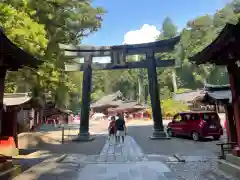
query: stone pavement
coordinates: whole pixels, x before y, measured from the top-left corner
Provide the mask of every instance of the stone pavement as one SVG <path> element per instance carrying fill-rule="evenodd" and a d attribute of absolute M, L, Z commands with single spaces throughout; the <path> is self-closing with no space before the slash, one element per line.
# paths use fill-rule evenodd
<path fill-rule="evenodd" d="M 216 169 L 216 158 L 212 156 L 180 156 L 187 162 L 180 162 L 178 157 L 171 155 L 148 154 L 144 154 L 139 146 L 131 136 L 127 136 L 124 146 L 117 147 L 119 146 L 111 145 L 107 140 L 100 154 L 93 155 L 77 154 L 70 154 L 62 161 L 58 163 L 43 163 L 30 169 L 21 175 L 15 178 L 15 180 L 37 180 L 57 180 L 99 180 L 173 180 L 234 180 L 234 178 L 224 176 L 223 174 Z"/>

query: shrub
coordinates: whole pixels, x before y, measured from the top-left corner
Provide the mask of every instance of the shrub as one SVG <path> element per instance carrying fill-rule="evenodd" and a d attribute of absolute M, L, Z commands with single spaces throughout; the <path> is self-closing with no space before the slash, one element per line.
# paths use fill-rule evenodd
<path fill-rule="evenodd" d="M 188 110 L 188 106 L 184 104 L 181 102 L 175 101 L 171 99 L 166 99 L 168 100 L 164 100 L 161 102 L 162 108 L 162 115 L 165 117 L 169 116 L 173 116 L 177 113 L 179 112 Z"/>
<path fill-rule="evenodd" d="M 188 106 L 184 104 L 181 102 L 175 101 L 172 99 L 168 99 L 166 100 L 162 100 L 161 102 L 162 112 L 162 116 L 166 118 L 168 118 L 172 117 L 177 113 L 179 112 L 188 110 Z M 152 118 L 152 109 L 150 108 L 147 110 L 148 112 L 151 116 Z"/>

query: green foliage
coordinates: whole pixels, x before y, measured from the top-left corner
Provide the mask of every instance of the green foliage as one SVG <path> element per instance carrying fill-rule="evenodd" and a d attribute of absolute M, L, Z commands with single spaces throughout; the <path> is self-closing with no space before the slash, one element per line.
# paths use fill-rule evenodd
<path fill-rule="evenodd" d="M 9 38 L 17 45 L 23 48 L 46 62 L 40 66 L 38 70 L 26 69 L 15 72 L 8 73 L 7 77 L 6 90 L 8 92 L 23 92 L 32 91 L 34 96 L 40 96 L 44 97 L 45 94 L 50 92 L 52 99 L 58 107 L 66 107 L 70 106 L 70 103 L 77 104 L 79 103 L 79 93 L 81 90 L 81 74 L 79 78 L 80 81 L 76 81 L 76 76 L 72 73 L 64 73 L 64 67 L 65 61 L 58 46 L 59 43 L 70 43 L 77 44 L 83 38 L 100 28 L 104 11 L 102 7 L 92 7 L 91 3 L 87 0 L 80 1 L 72 0 L 5 0 L 0 3 L 1 14 L 0 19 L 0 26 L 3 27 Z"/>
<path fill-rule="evenodd" d="M 162 100 L 161 103 L 162 109 L 162 113 L 164 117 L 174 116 L 176 113 L 188 110 L 188 106 L 180 102 L 175 101 L 171 99 L 166 99 L 168 100 Z"/>
<path fill-rule="evenodd" d="M 167 100 L 162 100 L 161 103 L 162 113 L 163 117 L 171 117 L 180 112 L 188 110 L 188 106 L 180 102 L 175 101 L 171 99 L 165 99 Z M 150 107 L 147 111 L 152 117 L 152 111 Z"/>
<path fill-rule="evenodd" d="M 101 7 L 93 7 L 91 1 L 85 0 L 78 1 L 74 0 L 2 0 L 0 4 L 1 13 L 0 20 L 0 25 L 4 30 L 9 38 L 17 45 L 41 59 L 45 62 L 36 70 L 25 68 L 17 72 L 11 72 L 7 74 L 7 80 L 5 86 L 5 92 L 24 92 L 31 91 L 37 97 L 44 97 L 44 94 L 50 93 L 53 101 L 60 107 L 71 107 L 75 109 L 79 106 L 81 98 L 82 86 L 82 72 L 64 73 L 64 65 L 66 61 L 58 46 L 59 43 L 72 44 L 81 44 L 81 40 L 100 28 L 105 10 Z M 177 27 L 169 17 L 166 17 L 162 24 L 161 33 L 157 40 L 168 39 L 180 34 L 182 39 L 172 52 L 160 53 L 155 55 L 163 60 L 168 59 L 176 59 L 178 66 L 169 68 L 158 68 L 157 72 L 158 76 L 158 82 L 164 113 L 169 112 L 174 113 L 187 107 L 170 100 L 172 94 L 186 91 L 190 89 L 202 88 L 204 83 L 217 84 L 228 84 L 228 78 L 226 68 L 211 65 L 197 66 L 189 62 L 189 58 L 210 44 L 218 35 L 226 23 L 230 23 L 234 24 L 238 21 L 240 8 L 240 0 L 235 0 L 213 15 L 207 15 L 201 16 L 189 21 L 184 29 L 180 32 L 177 31 Z M 137 70 L 112 71 L 93 71 L 92 101 L 99 99 L 102 95 L 120 90 L 126 98 L 143 101 L 144 89 L 148 84 L 147 73 L 146 69 Z M 137 60 L 135 56 L 130 56 L 126 61 L 131 62 Z M 138 60 L 145 59 L 141 55 Z"/>
<path fill-rule="evenodd" d="M 190 90 L 194 90 L 199 88 L 203 88 L 205 83 L 216 84 L 228 84 L 228 78 L 226 68 L 222 67 L 218 67 L 211 65 L 205 65 L 197 66 L 189 62 L 189 57 L 193 56 L 211 43 L 218 35 L 226 23 L 236 23 L 237 14 L 233 12 L 233 5 L 231 4 L 218 11 L 213 15 L 207 15 L 201 16 L 189 21 L 184 29 L 180 32 L 177 31 L 177 28 L 173 21 L 168 17 L 164 19 L 161 29 L 161 34 L 158 38 L 159 40 L 171 38 L 177 35 L 181 34 L 181 39 L 180 43 L 176 45 L 175 49 L 171 52 L 161 53 L 155 55 L 163 60 L 168 59 L 175 59 L 177 62 L 177 67 L 163 68 L 157 68 L 158 79 L 158 83 L 160 91 L 160 99 L 165 100 L 171 98 L 174 93 L 178 93 Z M 105 72 L 101 71 L 94 73 L 94 85 L 93 92 L 97 91 L 101 88 L 101 92 L 111 93 L 120 89 L 127 98 L 136 100 L 140 97 L 139 84 L 143 90 L 145 86 L 148 85 L 147 72 L 145 68 L 142 73 L 142 83 L 139 80 L 141 70 L 106 71 Z M 136 60 L 135 56 L 131 56 L 127 58 L 128 63 Z M 148 94 L 148 102 L 150 105 L 150 99 Z"/>
<path fill-rule="evenodd" d="M 1 14 L 0 19 L 0 27 L 4 29 L 5 33 L 8 37 L 11 40 L 18 46 L 22 48 L 27 50 L 30 53 L 37 55 L 43 55 L 48 42 L 46 38 L 46 33 L 44 25 L 40 24 L 31 18 L 27 13 L 19 11 L 12 6 L 4 3 L 0 3 Z"/>

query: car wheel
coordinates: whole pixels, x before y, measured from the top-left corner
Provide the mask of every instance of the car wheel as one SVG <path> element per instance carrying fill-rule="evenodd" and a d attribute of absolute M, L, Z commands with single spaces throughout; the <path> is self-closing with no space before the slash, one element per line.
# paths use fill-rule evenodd
<path fill-rule="evenodd" d="M 173 133 L 171 129 L 167 129 L 167 133 L 169 137 L 173 137 Z"/>
<path fill-rule="evenodd" d="M 200 139 L 200 137 L 198 133 L 196 132 L 192 132 L 192 139 L 195 141 L 199 141 Z"/>
<path fill-rule="evenodd" d="M 220 136 L 213 136 L 214 141 L 215 140 L 219 140 L 220 138 Z"/>

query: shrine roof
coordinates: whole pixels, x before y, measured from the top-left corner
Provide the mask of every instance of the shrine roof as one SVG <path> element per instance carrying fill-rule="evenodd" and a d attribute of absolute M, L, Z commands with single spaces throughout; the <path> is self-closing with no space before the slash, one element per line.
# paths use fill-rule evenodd
<path fill-rule="evenodd" d="M 231 92 L 231 90 L 223 90 L 219 91 L 207 92 L 206 94 L 212 98 L 216 100 L 230 100 L 232 95 Z"/>
<path fill-rule="evenodd" d="M 91 104 L 91 106 L 92 108 L 106 106 L 111 106 L 111 105 L 115 106 L 119 106 L 120 103 L 121 105 L 122 99 L 121 101 L 122 95 L 123 94 L 119 91 L 116 92 L 105 96 L 104 96 L 95 102 Z"/>
<path fill-rule="evenodd" d="M 6 106 L 15 106 L 23 104 L 28 102 L 33 98 L 27 94 L 29 93 L 4 93 L 3 104 Z"/>
<path fill-rule="evenodd" d="M 208 102 L 216 102 L 227 103 L 231 103 L 232 99 L 232 95 L 230 87 L 230 85 L 208 85 L 207 87 L 205 86 L 204 92 L 205 90 L 205 95 L 203 99 L 203 101 Z"/>
<path fill-rule="evenodd" d="M 114 108 L 109 108 L 108 111 L 120 111 L 120 110 L 122 111 L 132 109 L 138 109 L 142 110 L 140 109 L 146 109 L 150 107 L 146 104 L 142 104 L 144 105 L 138 103 L 137 101 L 122 101 L 121 105 L 120 103 L 118 107 Z"/>
<path fill-rule="evenodd" d="M 206 84 L 204 86 L 204 90 L 207 91 L 219 91 L 230 90 L 230 84 L 220 85 Z"/>
<path fill-rule="evenodd" d="M 233 47 L 235 46 L 236 40 L 237 42 L 235 35 L 237 34 L 234 32 L 239 32 L 240 27 L 240 23 L 239 23 L 235 25 L 233 24 L 226 24 L 226 25 L 222 30 L 215 40 L 206 47 L 201 51 L 192 57 L 191 56 L 190 61 L 194 62 L 198 65 L 201 64 L 212 63 L 218 65 L 227 65 L 229 62 L 229 58 L 231 58 L 231 53 L 233 53 Z"/>
<path fill-rule="evenodd" d="M 49 109 L 44 109 L 43 114 L 43 116 L 50 117 L 51 116 L 63 114 L 68 115 L 72 113 L 72 111 L 67 109 L 63 109 L 54 107 Z"/>
<path fill-rule="evenodd" d="M 6 66 L 7 69 L 13 70 L 17 70 L 17 69 L 22 67 L 23 66 L 27 66 L 35 68 L 38 67 L 36 66 L 42 63 L 42 62 L 22 49 L 20 48 L 12 42 L 11 41 L 4 33 L 0 26 L 0 36 L 1 42 L 0 47 L 1 57 L 3 57 L 3 65 Z"/>
<path fill-rule="evenodd" d="M 196 100 L 196 99 L 201 98 L 204 96 L 204 92 L 202 90 L 198 89 L 199 90 L 194 90 L 181 93 L 175 94 L 173 96 L 173 100 L 178 101 L 180 101 L 186 103 L 191 103 Z"/>

